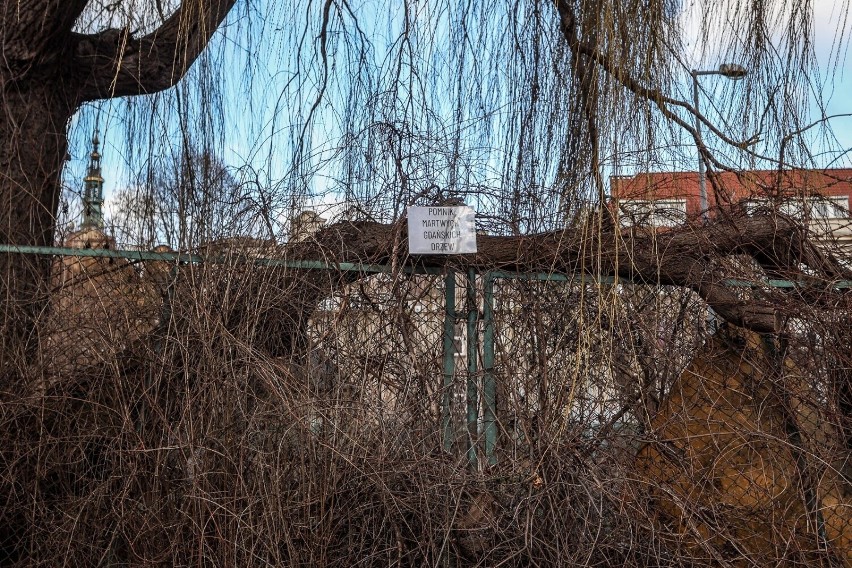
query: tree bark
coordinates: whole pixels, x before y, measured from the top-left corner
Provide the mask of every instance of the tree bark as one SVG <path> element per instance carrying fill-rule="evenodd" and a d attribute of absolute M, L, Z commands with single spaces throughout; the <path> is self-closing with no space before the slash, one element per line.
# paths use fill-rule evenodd
<path fill-rule="evenodd" d="M 202 51 L 237 0 L 184 0 L 180 8 L 154 32 L 137 39 L 127 30 L 107 30 L 91 35 L 75 34 L 71 28 L 90 0 L 0 0 L 0 92 L 3 96 L 0 121 L 0 243 L 43 246 L 53 244 L 55 217 L 59 199 L 61 173 L 67 151 L 67 122 L 83 102 L 103 98 L 150 93 L 167 89 L 181 79 Z M 46 306 L 50 258 L 5 254 L 0 256 L 0 385 L 6 375 L 18 373 L 20 359 L 27 356 L 29 346 L 34 345 L 34 319 Z"/>
<path fill-rule="evenodd" d="M 309 259 L 325 258 L 335 261 L 395 265 L 447 266 L 462 270 L 472 267 L 481 271 L 496 270 L 618 277 L 630 281 L 652 285 L 673 285 L 695 290 L 724 320 L 760 333 L 776 333 L 782 324 L 782 296 L 771 292 L 732 287 L 728 280 L 755 276 L 733 268 L 732 260 L 748 258 L 755 270 L 762 269 L 763 277 L 802 279 L 818 284 L 815 288 L 827 293 L 826 282 L 852 278 L 852 273 L 809 241 L 794 221 L 775 217 L 748 217 L 721 220 L 706 226 L 686 226 L 678 230 L 659 232 L 649 229 L 620 229 L 608 220 L 608 212 L 603 218 L 593 217 L 586 225 L 552 232 L 516 237 L 478 235 L 477 254 L 448 256 L 428 255 L 412 257 L 407 254 L 406 221 L 388 225 L 370 222 L 340 223 L 320 232 L 312 245 L 301 243 L 287 249 L 287 257 Z M 393 249 L 399 235 L 401 247 Z M 815 295 L 811 301 L 822 301 Z"/>
<path fill-rule="evenodd" d="M 73 111 L 61 89 L 49 84 L 4 89 L 3 112 L 0 118 L 0 242 L 27 245 L 48 246 L 53 244 L 54 223 L 60 192 L 59 180 L 67 149 L 66 126 Z M 33 321 L 46 304 L 50 269 L 50 257 L 0 254 L 0 368 L 0 376 L 17 368 L 34 336 Z"/>
<path fill-rule="evenodd" d="M 183 77 L 205 48 L 213 35 L 237 0 L 184 0 L 180 8 L 155 31 L 139 38 L 134 38 L 128 30 L 109 30 L 93 35 L 70 34 L 70 49 L 79 80 L 79 95 L 82 100 L 90 100 L 155 93 L 172 87 Z"/>

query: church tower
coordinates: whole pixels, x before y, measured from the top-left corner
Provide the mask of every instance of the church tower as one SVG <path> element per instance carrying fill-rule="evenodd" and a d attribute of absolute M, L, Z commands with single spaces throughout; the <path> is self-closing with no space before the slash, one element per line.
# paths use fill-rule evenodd
<path fill-rule="evenodd" d="M 103 229 L 104 225 L 103 210 L 104 197 L 103 196 L 103 184 L 104 180 L 101 174 L 101 156 L 98 151 L 99 141 L 98 135 L 96 132 L 92 140 L 93 149 L 90 155 L 90 159 L 88 172 L 84 180 L 83 209 L 83 217 L 81 229 Z"/>
<path fill-rule="evenodd" d="M 75 231 L 71 232 L 64 241 L 64 245 L 71 248 L 114 248 L 114 240 L 104 233 L 104 215 L 103 206 L 104 202 L 103 179 L 101 169 L 101 156 L 98 150 L 99 146 L 99 139 L 96 131 L 92 141 L 92 149 L 87 174 L 83 179 L 82 212 L 82 221 Z M 71 262 L 70 257 L 66 257 L 62 262 Z"/>

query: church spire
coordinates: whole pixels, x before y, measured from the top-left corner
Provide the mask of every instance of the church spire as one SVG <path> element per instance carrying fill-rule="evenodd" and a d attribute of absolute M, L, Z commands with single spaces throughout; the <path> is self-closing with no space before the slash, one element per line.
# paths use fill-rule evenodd
<path fill-rule="evenodd" d="M 100 160 L 101 156 L 98 151 L 99 141 L 97 132 L 93 136 L 92 143 L 93 149 L 90 155 L 90 159 L 88 172 L 84 180 L 83 211 L 83 219 L 81 228 L 91 228 L 102 229 L 104 225 L 103 212 L 102 208 L 104 200 L 103 195 L 103 178 L 101 174 L 101 167 Z"/>

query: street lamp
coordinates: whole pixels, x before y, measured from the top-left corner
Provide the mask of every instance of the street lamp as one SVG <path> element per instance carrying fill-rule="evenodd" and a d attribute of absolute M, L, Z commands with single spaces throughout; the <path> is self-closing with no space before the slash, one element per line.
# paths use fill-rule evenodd
<path fill-rule="evenodd" d="M 706 224 L 709 220 L 709 209 L 707 196 L 705 163 L 701 155 L 701 148 L 703 144 L 701 133 L 701 121 L 699 117 L 699 86 L 698 77 L 708 75 L 719 75 L 732 80 L 739 80 L 746 76 L 747 70 L 741 65 L 730 63 L 722 63 L 716 71 L 709 71 L 691 70 L 693 82 L 693 102 L 695 114 L 695 127 L 698 144 L 698 166 L 701 216 L 702 222 Z M 711 332 L 716 330 L 716 317 L 714 311 L 708 307 L 706 318 L 707 327 Z"/>
<path fill-rule="evenodd" d="M 719 75 L 732 80 L 739 80 L 746 76 L 748 72 L 743 66 L 732 63 L 724 63 L 719 66 L 718 70 L 706 71 L 692 70 L 691 74 L 693 81 L 693 102 L 695 113 L 695 124 L 696 136 L 699 144 L 698 151 L 698 165 L 701 217 L 705 224 L 709 219 L 709 211 L 706 186 L 706 178 L 705 165 L 701 155 L 701 146 L 703 146 L 703 142 L 701 134 L 701 122 L 699 116 L 699 86 L 698 77 L 708 75 Z"/>

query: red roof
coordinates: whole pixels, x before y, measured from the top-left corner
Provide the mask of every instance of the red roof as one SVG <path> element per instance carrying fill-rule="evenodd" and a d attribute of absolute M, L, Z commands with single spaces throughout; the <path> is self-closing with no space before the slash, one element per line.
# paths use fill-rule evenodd
<path fill-rule="evenodd" d="M 811 195 L 832 196 L 852 196 L 852 168 L 835 169 L 817 170 L 749 170 L 737 172 L 725 172 L 710 174 L 707 180 L 708 206 L 712 209 L 718 204 L 732 204 L 749 198 Z M 656 172 L 638 174 L 634 176 L 612 176 L 611 181 L 611 195 L 614 200 L 641 200 L 682 199 L 686 200 L 688 216 L 696 215 L 700 209 L 698 172 Z"/>

